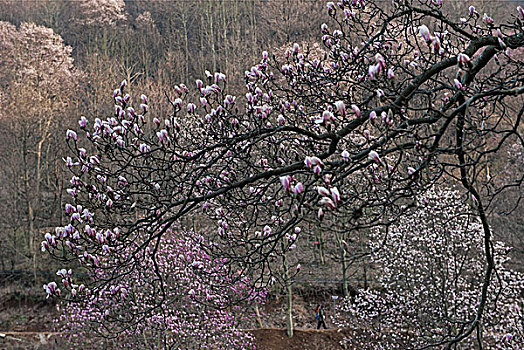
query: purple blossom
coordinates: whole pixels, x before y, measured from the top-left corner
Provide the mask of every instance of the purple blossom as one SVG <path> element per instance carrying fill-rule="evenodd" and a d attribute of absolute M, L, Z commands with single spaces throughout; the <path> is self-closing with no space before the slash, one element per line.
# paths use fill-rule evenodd
<path fill-rule="evenodd" d="M 86 127 L 88 123 L 88 121 L 86 117 L 85 116 L 81 116 L 80 120 L 78 122 L 79 125 L 82 129 Z"/>
<path fill-rule="evenodd" d="M 75 140 L 76 141 L 78 137 L 76 132 L 72 130 L 68 129 L 66 132 L 66 140 L 71 139 Z"/>
<path fill-rule="evenodd" d="M 494 21 L 493 18 L 492 18 L 485 13 L 484 12 L 483 18 L 484 19 L 482 19 L 485 24 L 489 26 L 493 25 Z"/>
<path fill-rule="evenodd" d="M 49 298 L 49 296 L 60 296 L 61 292 L 56 283 L 55 282 L 51 282 L 46 285 L 43 286 L 43 287 L 47 294 L 47 298 Z"/>
<path fill-rule="evenodd" d="M 142 143 L 141 145 L 140 143 L 139 149 L 140 153 L 146 153 L 150 152 L 150 146 L 146 144 Z M 158 138 L 159 136 L 159 141 L 162 142 L 160 139 L 160 137 L 158 133 L 157 134 Z"/>
<path fill-rule="evenodd" d="M 168 133 L 168 131 L 164 129 L 163 129 L 156 133 L 156 134 L 160 143 L 169 143 L 170 139 Z"/>

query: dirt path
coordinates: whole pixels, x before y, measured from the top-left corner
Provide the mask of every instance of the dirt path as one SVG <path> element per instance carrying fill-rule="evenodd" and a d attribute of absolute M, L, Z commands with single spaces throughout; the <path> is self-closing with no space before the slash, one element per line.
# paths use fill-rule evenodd
<path fill-rule="evenodd" d="M 304 329 L 295 329 L 293 338 L 289 338 L 286 334 L 285 329 L 271 328 L 258 329 L 248 330 L 255 336 L 259 350 L 327 350 L 346 349 L 341 343 L 344 338 L 349 336 L 348 330 L 343 329 L 330 329 L 326 330 Z"/>

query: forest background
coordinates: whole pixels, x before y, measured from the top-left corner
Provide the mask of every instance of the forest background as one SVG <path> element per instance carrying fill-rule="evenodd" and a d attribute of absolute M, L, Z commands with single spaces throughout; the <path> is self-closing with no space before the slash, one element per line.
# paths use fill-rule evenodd
<path fill-rule="evenodd" d="M 123 79 L 128 80 L 131 92 L 147 94 L 151 108 L 150 115 L 168 115 L 172 109 L 165 96 L 172 96 L 174 84 L 194 85 L 194 80 L 205 76 L 205 71 L 226 73 L 230 91 L 241 94 L 245 71 L 258 59 L 264 50 L 282 55 L 284 50 L 296 42 L 305 47 L 319 48 L 320 25 L 329 20 L 324 1 L 123 1 L 119 0 L 39 1 L 0 1 L 0 182 L 0 270 L 7 272 L 19 270 L 31 271 L 24 283 L 39 289 L 46 278 L 42 273 L 56 270 L 54 262 L 40 252 L 40 243 L 51 228 L 65 225 L 69 219 L 62 210 L 66 201 L 67 175 L 63 159 L 68 152 L 64 137 L 66 130 L 75 127 L 79 116 L 106 118 L 113 109 L 112 90 Z M 330 291 L 337 294 L 340 280 L 338 247 L 315 238 L 296 260 L 302 264 L 306 283 L 304 289 L 319 289 L 326 281 L 333 282 Z M 524 272 L 524 215 L 522 203 L 515 208 L 500 200 L 491 216 L 497 239 L 513 247 L 511 267 Z M 498 18 L 503 18 L 513 12 L 519 1 L 477 1 L 470 2 L 477 8 Z M 356 260 L 350 272 L 356 287 L 362 287 L 374 278 L 366 269 L 366 260 Z M 452 19 L 466 12 L 468 4 L 455 0 L 446 9 Z M 505 171 L 505 164 L 490 164 L 492 173 Z M 13 279 L 5 278 L 4 287 Z M 390 1 L 384 1 L 384 7 L 390 6 Z"/>

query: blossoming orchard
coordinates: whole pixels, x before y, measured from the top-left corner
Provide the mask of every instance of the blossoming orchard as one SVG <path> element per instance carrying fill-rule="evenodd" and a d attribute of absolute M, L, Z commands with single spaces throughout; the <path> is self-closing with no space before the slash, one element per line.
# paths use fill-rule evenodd
<path fill-rule="evenodd" d="M 62 156 L 71 173 L 68 202 L 64 207 L 68 224 L 46 234 L 40 248 L 62 264 L 56 279 L 43 286 L 49 297 L 62 299 L 60 327 L 75 342 L 99 339 L 122 347 L 248 349 L 256 347 L 252 336 L 238 326 L 238 309 L 260 305 L 273 286 L 282 285 L 287 292 L 287 334 L 293 336 L 292 287 L 305 267 L 295 258 L 305 250 L 313 232 L 319 232 L 339 250 L 345 298 L 335 320 L 337 327 L 355 329 L 342 346 L 355 349 L 500 348 L 524 348 L 523 275 L 507 267 L 510 248 L 495 238 L 498 228 L 491 224 L 494 207 L 502 200 L 510 210 L 519 206 L 523 177 L 520 151 L 524 145 L 521 121 L 524 113 L 524 9 L 515 6 L 511 16 L 500 19 L 472 6 L 464 13 L 445 15 L 451 0 L 393 0 L 390 7 L 373 0 L 338 0 L 325 6 L 330 20 L 319 27 L 321 49 L 312 51 L 308 45 L 295 43 L 283 50 L 261 51 L 257 63 L 243 73 L 208 72 L 191 84 L 180 83 L 164 93 L 172 111 L 164 115 L 155 113 L 153 106 L 161 101 L 133 94 L 130 80 L 115 84 L 111 97 L 114 108 L 97 117 L 85 111 L 76 128 L 64 133 L 70 151 Z M 347 292 L 349 256 L 361 248 L 376 271 L 378 284 L 358 289 L 352 297 Z M 229 86 L 233 73 L 246 81 L 241 93 Z"/>

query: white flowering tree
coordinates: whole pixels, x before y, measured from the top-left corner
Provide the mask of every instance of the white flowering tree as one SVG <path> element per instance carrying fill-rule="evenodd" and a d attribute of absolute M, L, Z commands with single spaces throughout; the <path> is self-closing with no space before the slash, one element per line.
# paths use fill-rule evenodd
<path fill-rule="evenodd" d="M 78 7 L 80 18 L 77 18 L 77 20 L 87 25 L 114 26 L 117 22 L 126 20 L 125 5 L 124 0 L 80 0 L 75 2 L 74 5 Z"/>
<path fill-rule="evenodd" d="M 375 264 L 378 285 L 376 289 L 361 290 L 354 299 L 346 298 L 340 325 L 355 329 L 355 336 L 346 340 L 351 347 L 374 349 L 390 349 L 423 348 L 430 345 L 442 345 L 463 332 L 469 320 L 474 319 L 482 296 L 480 292 L 484 265 L 482 226 L 478 218 L 471 214 L 470 206 L 464 204 L 459 191 L 432 189 L 419 197 L 418 207 L 385 230 L 373 230 L 370 240 L 371 261 Z M 523 302 L 524 276 L 507 268 L 509 248 L 500 242 L 492 242 L 492 248 L 495 255 L 496 273 L 486 293 L 487 305 L 484 311 L 479 332 L 464 339 L 462 345 L 471 348 L 521 348 L 524 344 L 523 314 L 521 310 Z"/>
<path fill-rule="evenodd" d="M 49 226 L 49 218 L 53 216 L 53 208 L 60 204 L 56 194 L 62 191 L 61 180 L 57 180 L 59 171 L 57 166 L 58 144 L 64 145 L 60 136 L 66 128 L 70 106 L 75 105 L 75 100 L 71 97 L 76 91 L 80 74 L 73 66 L 72 48 L 64 44 L 62 38 L 51 29 L 31 23 L 22 23 L 17 27 L 11 23 L 0 21 L 0 49 L 2 56 L 0 63 L 0 88 L 2 92 L 0 96 L 0 160 L 4 166 L 1 175 L 5 190 L 1 192 L 1 200 L 8 205 L 8 215 L 4 215 L 1 221 L 4 235 L 13 235 L 8 239 L 2 236 L 3 244 L 17 240 L 16 233 L 21 228 L 26 233 L 19 244 L 5 250 L 20 249 L 20 255 L 28 254 L 31 258 L 31 266 L 36 270 L 41 236 L 37 237 L 38 227 Z"/>
<path fill-rule="evenodd" d="M 483 262 L 475 313 L 463 319 L 461 328 L 440 341 L 451 347 L 476 332 L 483 334 L 483 316 L 491 306 L 488 292 L 496 279 L 495 253 L 487 214 L 491 201 L 500 191 L 486 186 L 485 160 L 498 155 L 508 142 L 522 143 L 520 122 L 524 111 L 521 102 L 523 61 L 513 55 L 524 45 L 524 11 L 519 6 L 503 25 L 472 7 L 459 21 L 443 16 L 441 0 L 394 1 L 392 7 L 385 11 L 377 1 L 347 0 L 326 4 L 333 23 L 321 25 L 325 56 L 312 57 L 296 43 L 280 60 L 265 51 L 259 63 L 245 72 L 245 95 L 235 96 L 227 89 L 228 78 L 220 72 L 210 73 L 190 87 L 183 84 L 174 87 L 171 116 L 149 115 L 149 100 L 142 95 L 139 102 L 127 93 L 126 80 L 113 93 L 115 108 L 106 120 L 82 117 L 79 121 L 80 133 L 69 129 L 66 135 L 72 154 L 65 160 L 73 175 L 68 193 L 73 197 L 66 209 L 71 223 L 46 236 L 41 247 L 66 264 L 76 263 L 96 277 L 82 293 L 74 292 L 77 299 L 118 282 L 111 274 L 95 274 L 103 260 L 105 269 L 121 275 L 134 273 L 146 246 L 160 247 L 164 233 L 172 226 L 188 224 L 196 216 L 214 227 L 207 244 L 196 242 L 208 253 L 225 260 L 237 279 L 248 275 L 258 289 L 281 277 L 273 271 L 275 259 L 285 259 L 288 250 L 300 247 L 301 227 L 313 220 L 335 223 L 326 227 L 349 232 L 393 225 L 416 204 L 417 195 L 437 183 L 450 180 L 459 183 L 473 204 L 480 224 L 476 239 L 482 240 Z M 52 294 L 68 295 L 74 282 L 48 289 Z M 505 188 L 521 186 L 522 173 L 501 185 Z M 168 302 L 165 295 L 157 300 L 159 306 Z"/>

